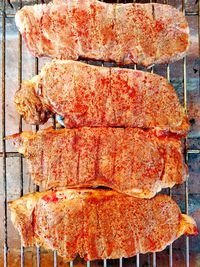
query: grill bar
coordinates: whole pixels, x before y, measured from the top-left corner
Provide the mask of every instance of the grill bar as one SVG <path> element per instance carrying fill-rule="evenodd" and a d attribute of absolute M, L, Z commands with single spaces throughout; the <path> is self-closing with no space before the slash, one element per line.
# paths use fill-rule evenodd
<path fill-rule="evenodd" d="M 199 11 L 185 11 L 185 16 L 191 17 L 192 16 L 198 16 L 199 15 Z M 7 18 L 11 18 L 9 17 L 13 18 L 12 17 L 14 18 L 16 13 L 9 13 L 7 14 L 6 12 L 5 17 Z M 0 11 L 0 17 L 4 16 L 3 15 L 3 11 L 1 9 Z M 156 2 L 155 0 L 154 2 Z"/>
<path fill-rule="evenodd" d="M 57 267 L 57 251 L 54 251 L 54 267 Z"/>
<path fill-rule="evenodd" d="M 8 158 L 17 158 L 21 156 L 22 155 L 18 152 L 5 152 L 5 157 Z M 200 154 L 200 149 L 187 149 L 186 153 L 189 154 Z M 2 152 L 0 152 L 0 157 L 4 157 L 4 153 Z M 22 156 L 24 159 L 23 155 Z"/>
<path fill-rule="evenodd" d="M 21 244 L 21 249 L 20 247 L 21 253 L 21 267 L 24 266 L 24 248 Z"/>
<path fill-rule="evenodd" d="M 140 267 L 140 257 L 138 253 L 136 256 L 136 267 Z"/>
<path fill-rule="evenodd" d="M 38 245 L 36 249 L 37 257 L 37 267 L 40 267 L 41 266 L 40 255 L 40 248 Z"/>
<path fill-rule="evenodd" d="M 119 260 L 119 267 L 123 267 L 123 259 L 121 257 Z"/>
<path fill-rule="evenodd" d="M 183 85 L 184 103 L 184 107 L 186 114 L 187 112 L 187 57 L 185 56 L 183 60 Z M 188 214 L 188 176 L 186 177 L 185 186 L 185 213 Z M 190 266 L 189 257 L 189 237 L 186 237 L 186 256 L 185 261 L 186 267 L 188 267 Z M 182 10 L 185 15 L 185 1 L 187 0 L 182 0 Z M 185 159 L 187 165 L 188 163 L 188 155 L 189 154 L 185 153 Z M 187 136 L 185 139 L 185 151 L 187 151 Z"/>
<path fill-rule="evenodd" d="M 18 36 L 18 85 L 19 87 L 22 81 L 22 37 L 19 31 Z M 23 196 L 24 192 L 23 187 L 23 176 L 24 178 L 23 171 L 23 157 L 21 154 L 19 158 L 20 177 L 20 196 Z M 21 251 L 21 267 L 24 267 L 24 248 L 22 244 L 21 245 L 20 249 Z M 20 116 L 19 128 L 19 132 L 22 132 L 22 117 Z M 21 9 L 22 5 L 22 0 L 19 0 L 19 6 Z"/>
<path fill-rule="evenodd" d="M 37 267 L 40 267 L 41 265 L 40 258 L 41 250 L 40 252 L 40 248 L 38 245 L 36 249 L 37 261 Z M 35 58 L 35 65 L 34 63 L 35 71 L 35 75 L 38 75 L 39 69 L 39 62 L 38 58 Z M 39 187 L 40 186 L 36 185 L 35 190 L 37 192 L 39 192 Z M 37 130 L 38 132 L 39 128 L 37 125 L 35 128 L 36 132 Z M 38 1 L 35 2 L 38 3 Z"/>
<path fill-rule="evenodd" d="M 8 263 L 8 247 L 7 226 L 7 184 L 6 163 L 6 155 L 5 157 L 6 149 L 6 145 L 5 136 L 6 132 L 5 117 L 5 108 L 6 110 L 5 101 L 5 89 L 6 85 L 5 81 L 6 69 L 5 63 L 6 57 L 6 21 L 5 17 L 6 5 L 6 0 L 2 0 L 2 13 L 3 11 L 2 18 L 2 150 L 3 156 L 2 160 L 3 174 L 2 172 L 3 178 L 4 198 L 4 267 L 6 267 Z"/>
<path fill-rule="evenodd" d="M 153 267 L 156 267 L 156 253 L 153 253 Z"/>
<path fill-rule="evenodd" d="M 137 252 L 136 257 L 136 267 L 140 267 L 140 256 Z M 137 66 L 138 65 L 134 64 L 134 70 L 137 70 Z"/>
<path fill-rule="evenodd" d="M 23 157 L 21 154 L 19 158 L 20 168 L 20 196 L 23 196 L 23 192 L 24 194 L 23 189 Z M 19 132 L 22 132 L 22 117 L 20 117 L 20 119 Z M 20 77 L 19 83 L 21 83 L 21 79 Z M 21 37 L 20 38 L 21 40 Z M 20 69 L 21 71 L 21 68 Z"/>
<path fill-rule="evenodd" d="M 5 152 L 0 152 L 0 157 L 4 157 L 5 156 L 7 158 L 17 157 L 15 158 L 20 157 L 21 157 L 20 153 L 16 152 L 7 152 L 3 153 Z"/>
<path fill-rule="evenodd" d="M 156 267 L 156 254 L 157 253 L 153 252 L 153 264 L 152 262 L 153 267 Z M 151 67 L 150 72 L 153 73 L 154 73 L 154 67 L 155 66 Z M 152 0 L 150 0 L 150 3 L 152 3 Z"/>
<path fill-rule="evenodd" d="M 173 247 L 171 243 L 169 246 L 169 266 L 172 267 L 173 265 Z M 168 63 L 167 68 L 167 74 L 166 72 L 168 82 L 170 82 L 170 66 Z M 169 195 L 172 199 L 172 188 L 170 188 L 169 191 Z"/>
<path fill-rule="evenodd" d="M 16 158 L 21 157 L 21 154 L 18 152 L 5 152 L 5 156 L 4 153 L 2 152 L 0 152 L 0 157 L 4 157 L 4 156 L 7 158 L 14 158 L 12 157 Z M 200 154 L 200 149 L 187 149 L 186 152 L 188 154 Z M 22 158 L 24 158 L 23 156 L 22 154 Z"/>

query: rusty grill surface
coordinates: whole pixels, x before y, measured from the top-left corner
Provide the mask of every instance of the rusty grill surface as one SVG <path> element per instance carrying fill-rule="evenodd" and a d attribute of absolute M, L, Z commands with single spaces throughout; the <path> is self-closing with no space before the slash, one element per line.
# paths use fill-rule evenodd
<path fill-rule="evenodd" d="M 2 86 L 1 96 L 2 104 L 1 108 L 2 112 L 2 147 L 0 152 L 0 156 L 2 160 L 2 169 L 3 191 L 3 197 L 4 213 L 3 215 L 4 225 L 1 226 L 4 232 L 3 245 L 3 262 L 0 262 L 0 266 L 10 266 L 8 260 L 8 253 L 9 249 L 8 242 L 8 193 L 7 172 L 9 171 L 7 162 L 7 158 L 19 158 L 20 178 L 20 196 L 24 195 L 24 179 L 23 156 L 17 152 L 12 152 L 7 150 L 5 138 L 6 134 L 6 85 L 7 87 L 6 80 L 6 27 L 7 19 L 15 16 L 15 10 L 14 9 L 7 12 L 8 3 L 6 3 L 6 0 L 2 0 L 2 4 L 0 12 L 2 24 L 2 60 L 1 64 Z M 182 60 L 181 60 L 183 77 L 182 78 L 183 102 L 186 113 L 188 110 L 187 87 L 187 56 Z M 12 64 L 18 65 L 18 86 L 21 84 L 23 72 L 22 67 L 22 61 L 23 53 L 22 44 L 23 42 L 20 33 L 18 35 L 18 52 L 18 62 L 13 62 Z M 198 17 L 198 40 L 200 40 L 200 1 L 195 5 L 198 5 L 197 11 L 187 10 L 185 0 L 180 1 L 183 13 L 188 17 L 193 16 Z M 200 266 L 191 264 L 190 259 L 189 237 L 185 237 L 185 242 L 181 244 L 185 249 L 184 265 L 187 267 L 193 267 Z M 200 148 L 190 149 L 188 147 L 188 141 L 186 137 L 184 141 L 185 160 L 188 164 L 189 156 L 191 154 L 200 154 Z M 188 178 L 185 183 L 184 189 L 185 213 L 188 214 L 189 208 Z M 117 261 L 116 261 L 110 265 L 109 260 L 103 260 L 100 266 L 114 266 L 125 267 L 124 259 L 121 258 Z M 41 267 L 41 252 L 40 247 L 36 247 L 36 257 L 35 261 L 31 266 Z M 169 253 L 168 266 L 180 266 L 173 262 L 173 244 L 167 248 Z M 158 267 L 156 260 L 158 253 L 152 253 L 151 258 L 151 262 L 148 263 L 148 266 Z M 141 259 L 144 255 L 136 255 L 134 265 L 129 265 L 138 267 L 143 266 Z M 24 248 L 21 244 L 21 267 L 25 266 L 25 257 L 26 253 Z M 39 59 L 35 57 L 34 68 L 35 75 L 38 74 L 39 68 Z M 53 253 L 53 266 L 55 267 L 59 266 L 56 250 Z M 166 67 L 166 76 L 169 82 L 170 80 L 170 66 L 169 63 Z M 19 127 L 19 132 L 22 132 L 23 124 L 22 118 L 20 118 Z M 18 0 L 18 8 L 21 8 L 25 4 L 22 0 Z M 88 261 L 84 263 L 86 267 L 95 266 L 93 263 Z M 95 62 L 89 61 L 90 63 L 104 66 L 104 62 Z M 71 267 L 76 266 L 73 261 L 65 265 Z M 173 198 L 173 189 L 169 189 L 168 194 Z M 39 191 L 39 187 L 35 185 L 35 191 Z M 151 69 L 146 71 L 154 72 L 154 66 Z M 137 69 L 136 65 L 129 67 L 132 68 Z M 37 131 L 38 127 L 37 126 L 33 128 Z M 167 0 L 161 3 L 168 3 L 168 0 Z M 33 3 L 38 3 L 38 0 L 37 0 Z M 118 1 L 114 2 L 118 4 Z"/>

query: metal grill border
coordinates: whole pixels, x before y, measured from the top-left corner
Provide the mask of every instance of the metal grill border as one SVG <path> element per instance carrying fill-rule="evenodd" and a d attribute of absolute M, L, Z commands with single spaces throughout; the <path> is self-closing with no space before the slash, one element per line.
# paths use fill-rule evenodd
<path fill-rule="evenodd" d="M 2 68 L 2 103 L 1 107 L 2 115 L 2 150 L 0 153 L 0 158 L 2 158 L 3 165 L 2 167 L 4 195 L 4 262 L 4 267 L 8 267 L 8 232 L 7 225 L 8 221 L 7 216 L 7 202 L 8 198 L 7 191 L 7 169 L 6 158 L 19 158 L 20 164 L 20 196 L 24 195 L 23 194 L 23 157 L 20 153 L 16 152 L 6 152 L 6 142 L 5 138 L 6 134 L 6 105 L 5 101 L 6 79 L 6 35 L 6 18 L 15 16 L 15 14 L 13 13 L 6 14 L 6 0 L 2 0 L 2 8 L 0 11 L 0 16 L 2 19 L 2 60 L 1 64 Z M 18 85 L 20 85 L 22 80 L 22 38 L 20 32 L 18 35 Z M 183 84 L 184 106 L 186 113 L 187 111 L 187 56 L 185 56 L 183 60 Z M 198 16 L 198 20 L 199 44 L 200 42 L 200 0 L 198 2 L 198 12 L 188 11 L 185 10 L 185 0 L 182 0 L 182 10 L 185 16 Z M 187 144 L 187 137 L 184 142 L 185 144 L 185 160 L 188 164 L 188 159 L 190 154 L 200 154 L 200 149 L 188 149 Z M 185 261 L 186 267 L 190 267 L 189 256 L 189 237 L 186 237 L 185 240 L 186 252 L 186 256 Z M 185 183 L 185 213 L 188 214 L 188 177 Z M 172 244 L 169 247 L 169 266 L 172 267 L 173 265 L 173 249 Z M 36 247 L 37 259 L 37 267 L 41 267 L 40 256 L 40 247 Z M 21 267 L 24 267 L 24 248 L 21 244 Z M 39 66 L 39 59 L 35 57 L 35 74 L 38 74 Z M 54 267 L 58 267 L 57 257 L 57 253 L 55 250 L 53 254 L 54 258 Z M 166 77 L 170 83 L 170 65 L 167 65 L 167 70 Z M 139 253 L 136 257 L 136 266 L 139 267 L 140 265 L 140 257 Z M 153 267 L 156 267 L 156 253 L 153 253 Z M 22 118 L 20 118 L 19 127 L 19 132 L 23 131 L 22 130 Z M 123 267 L 123 260 L 121 257 L 119 260 L 119 267 Z M 106 258 L 103 262 L 103 266 L 107 267 L 107 261 Z M 19 0 L 19 8 L 21 8 L 23 0 Z M 169 189 L 169 194 L 172 198 L 172 189 Z M 73 261 L 70 262 L 70 267 L 74 267 Z M 90 263 L 89 260 L 86 264 L 87 267 L 90 267 Z M 36 191 L 39 191 L 39 187 L 36 185 Z M 134 69 L 138 68 L 134 64 Z M 36 127 L 36 131 L 40 128 Z M 119 0 L 115 1 L 119 3 Z M 38 3 L 38 0 L 35 1 Z M 152 0 L 149 2 L 153 2 Z"/>

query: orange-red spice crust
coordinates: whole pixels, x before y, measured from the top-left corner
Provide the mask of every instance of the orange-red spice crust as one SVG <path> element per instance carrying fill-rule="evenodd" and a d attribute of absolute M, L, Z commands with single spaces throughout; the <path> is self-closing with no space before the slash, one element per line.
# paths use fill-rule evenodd
<path fill-rule="evenodd" d="M 166 79 L 155 74 L 135 70 L 94 66 L 78 62 L 70 61 L 54 60 L 43 68 L 40 74 L 29 81 L 24 81 L 15 96 L 15 102 L 17 110 L 24 118 L 28 122 L 34 124 L 40 124 L 45 123 L 51 114 L 58 114 L 64 117 L 65 126 L 69 128 L 80 127 L 130 127 L 151 128 L 156 129 L 157 133 L 161 135 L 171 132 L 180 135 L 186 135 L 189 129 L 188 118 L 179 102 L 178 98 L 172 86 L 168 83 Z"/>
<path fill-rule="evenodd" d="M 42 5 L 26 6 L 16 13 L 16 23 L 25 40 L 30 51 L 36 56 L 47 56 L 59 59 L 71 59 L 76 60 L 80 57 L 108 61 L 113 61 L 122 64 L 132 63 L 141 64 L 147 66 L 158 63 L 166 63 L 175 61 L 183 57 L 189 46 L 189 33 L 188 24 L 184 15 L 172 6 L 154 3 L 146 4 L 110 4 L 92 0 L 83 1 L 77 0 L 55 0 L 51 3 Z"/>
<path fill-rule="evenodd" d="M 56 192 L 52 191 L 30 194 L 10 203 L 11 215 L 11 219 L 21 235 L 22 242 L 25 246 L 36 245 L 41 245 L 49 249 L 56 250 L 67 261 L 73 260 L 78 254 L 86 260 L 109 258 L 131 257 L 139 253 L 155 252 L 163 249 L 183 234 L 197 234 L 198 232 L 196 225 L 193 219 L 187 215 L 181 214 L 180 210 L 176 203 L 169 197 L 165 195 L 157 196 L 151 200 L 139 199 L 114 192 L 115 191 L 97 190 L 68 190 L 64 189 Z"/>
<path fill-rule="evenodd" d="M 153 197 L 157 192 L 166 187 L 171 187 L 184 181 L 187 174 L 187 169 L 183 159 L 181 142 L 180 138 L 172 137 L 168 136 L 164 137 L 156 137 L 154 131 L 131 128 L 122 129 L 118 128 L 89 128 L 69 129 L 55 130 L 51 129 L 41 130 L 36 133 L 30 132 L 25 132 L 11 136 L 19 152 L 23 153 L 31 163 L 31 171 L 34 182 L 39 185 L 43 185 L 44 189 L 60 187 L 77 187 L 100 186 L 106 186 L 121 192 L 138 197 L 147 198 Z"/>

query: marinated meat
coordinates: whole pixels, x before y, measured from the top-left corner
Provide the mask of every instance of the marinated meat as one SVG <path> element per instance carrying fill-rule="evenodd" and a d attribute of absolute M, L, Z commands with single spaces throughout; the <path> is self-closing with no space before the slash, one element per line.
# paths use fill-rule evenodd
<path fill-rule="evenodd" d="M 172 132 L 181 135 L 186 135 L 189 128 L 188 119 L 178 100 L 178 98 L 173 88 L 165 78 L 151 73 L 128 69 L 110 68 L 89 65 L 83 63 L 70 61 L 54 60 L 43 68 L 40 74 L 29 81 L 24 81 L 15 96 L 15 103 L 18 111 L 24 118 L 28 122 L 32 124 L 41 124 L 47 121 L 50 116 L 55 113 L 63 116 L 66 127 L 70 128 L 87 126 L 88 127 L 130 127 L 153 128 L 157 130 L 158 134 L 164 134 L 168 132 Z"/>
<path fill-rule="evenodd" d="M 172 6 L 152 3 L 146 4 L 110 4 L 92 0 L 55 0 L 48 4 L 29 6 L 23 7 L 16 15 L 16 23 L 30 51 L 36 56 L 48 56 L 52 58 L 77 60 L 79 58 L 85 58 L 99 60 L 116 62 L 122 64 L 134 63 L 149 66 L 153 64 L 173 62 L 182 58 L 185 54 L 189 45 L 189 31 L 188 24 L 184 15 Z"/>
<path fill-rule="evenodd" d="M 150 200 L 140 199 L 118 193 L 114 191 L 98 190 L 84 190 L 63 190 L 29 194 L 17 200 L 13 201 L 10 205 L 12 222 L 19 232 L 24 246 L 40 245 L 48 249 L 57 250 L 58 254 L 62 256 L 67 261 L 73 260 L 78 254 L 86 260 L 109 258 L 131 257 L 139 253 L 143 253 L 160 251 L 179 237 L 184 234 L 190 235 L 198 233 L 196 224 L 192 218 L 184 214 L 182 214 L 178 206 L 169 196 L 163 195 L 159 195 Z"/>
<path fill-rule="evenodd" d="M 127 194 L 142 198 L 148 198 L 152 197 L 163 188 L 167 187 L 171 187 L 184 181 L 187 174 L 187 169 L 183 159 L 180 138 L 169 137 L 156 137 L 153 131 L 146 131 L 141 129 L 131 128 L 90 128 L 68 129 L 54 130 L 50 128 L 45 130 L 41 130 L 36 133 L 32 132 L 25 132 L 7 137 L 12 139 L 19 152 L 23 153 L 31 164 L 31 172 L 34 182 L 46 189 L 61 187 L 77 187 L 106 186 Z"/>

